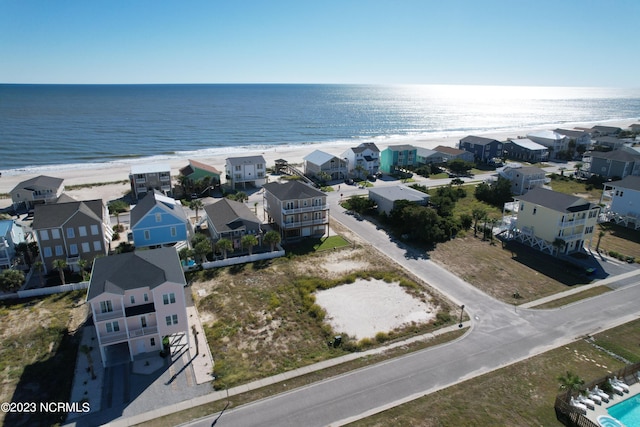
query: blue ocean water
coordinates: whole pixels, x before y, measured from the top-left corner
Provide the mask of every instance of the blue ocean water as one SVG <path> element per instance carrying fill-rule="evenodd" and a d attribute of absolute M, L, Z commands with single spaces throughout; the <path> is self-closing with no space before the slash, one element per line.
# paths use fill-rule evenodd
<path fill-rule="evenodd" d="M 332 142 L 352 144 L 364 141 L 411 139 L 524 129 L 546 126 L 553 128 L 566 123 L 618 120 L 640 121 L 640 89 L 511 87 L 490 86 L 370 85 L 280 85 L 276 84 L 174 85 L 0 85 L 0 170 L 4 172 L 46 170 L 49 165 L 69 165 L 83 167 L 105 162 L 130 163 L 143 160 L 212 155 L 283 146 L 294 146 Z"/>

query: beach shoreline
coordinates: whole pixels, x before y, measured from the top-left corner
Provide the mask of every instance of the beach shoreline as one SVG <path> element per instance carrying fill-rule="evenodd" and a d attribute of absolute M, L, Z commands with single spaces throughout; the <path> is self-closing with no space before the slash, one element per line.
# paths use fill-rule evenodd
<path fill-rule="evenodd" d="M 179 170 L 188 164 L 188 159 L 193 159 L 213 166 L 224 173 L 225 158 L 255 155 L 263 155 L 266 161 L 267 167 L 272 167 L 277 159 L 283 159 L 294 165 L 302 165 L 304 157 L 316 149 L 338 156 L 349 147 L 356 146 L 365 140 L 359 141 L 332 143 L 323 143 L 295 146 L 273 146 L 268 149 L 261 147 L 254 150 L 231 151 L 217 155 L 197 155 L 181 158 L 175 158 L 163 160 L 143 159 L 136 163 L 162 163 L 170 165 L 172 177 L 178 176 Z M 50 170 L 28 171 L 21 172 L 15 170 L 10 173 L 3 171 L 0 180 L 0 194 L 8 194 L 19 182 L 41 175 L 53 176 L 64 179 L 65 186 L 87 185 L 120 181 L 128 181 L 132 163 L 87 164 L 87 168 L 65 165 L 51 165 Z M 375 142 L 381 151 L 390 145 L 407 144 L 430 149 L 442 145 L 457 148 L 460 139 L 470 134 L 452 135 L 433 138 L 403 138 L 383 140 L 377 139 L 368 140 L 365 142 Z M 627 119 L 576 123 L 564 123 L 553 128 L 573 129 L 578 128 L 590 128 L 596 125 L 616 126 L 626 130 L 635 121 Z M 512 138 L 523 137 L 530 133 L 545 130 L 554 130 L 547 127 L 496 132 L 474 133 L 473 135 L 495 138 L 502 141 Z M 93 186 L 93 198 L 98 198 L 104 193 L 108 193 L 106 186 Z M 0 206 L 10 204 L 10 199 L 0 199 Z M 114 184 L 121 187 L 125 184 Z"/>

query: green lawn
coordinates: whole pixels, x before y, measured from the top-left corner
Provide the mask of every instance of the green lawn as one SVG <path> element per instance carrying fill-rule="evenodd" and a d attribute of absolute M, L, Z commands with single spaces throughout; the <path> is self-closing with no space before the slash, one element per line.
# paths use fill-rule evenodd
<path fill-rule="evenodd" d="M 346 247 L 352 244 L 341 236 L 335 235 L 337 236 L 331 236 L 319 238 L 306 238 L 301 241 L 284 245 L 287 252 L 297 255 L 302 255 L 315 252 Z"/>

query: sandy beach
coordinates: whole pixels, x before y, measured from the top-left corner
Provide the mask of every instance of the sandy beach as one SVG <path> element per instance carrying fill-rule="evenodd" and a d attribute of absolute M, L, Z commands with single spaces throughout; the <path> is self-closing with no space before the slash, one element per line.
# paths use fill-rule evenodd
<path fill-rule="evenodd" d="M 131 164 L 123 163 L 105 163 L 104 167 L 78 168 L 72 169 L 64 165 L 47 172 L 34 173 L 4 172 L 0 178 L 0 193 L 9 193 L 18 183 L 41 174 L 63 178 L 66 186 L 110 182 L 128 180 Z M 260 150 L 214 157 L 190 157 L 197 160 L 213 166 L 224 172 L 225 158 L 230 157 L 262 154 L 266 161 L 267 167 L 272 167 L 277 159 L 285 159 L 291 164 L 302 164 L 304 156 L 317 149 L 339 156 L 344 150 L 355 144 L 321 144 L 295 148 L 279 146 L 268 150 Z M 432 148 L 441 145 L 457 147 L 459 142 L 466 134 L 453 134 L 449 136 L 430 139 L 374 140 L 376 144 L 381 151 L 390 145 L 403 144 L 411 144 L 419 147 Z M 115 185 L 97 186 L 88 191 L 67 192 L 73 197 L 78 197 L 83 200 L 82 194 L 86 194 L 87 198 L 103 198 L 105 202 L 119 197 L 130 188 L 125 183 Z M 631 124 L 640 121 L 612 121 L 581 123 L 566 123 L 558 127 L 565 129 L 582 128 L 589 128 L 595 125 L 617 126 L 626 129 Z M 500 140 L 524 136 L 528 133 L 543 130 L 553 130 L 548 128 L 536 128 L 509 132 L 475 133 L 474 135 L 494 138 Z M 173 178 L 179 175 L 179 169 L 187 165 L 187 159 L 173 159 L 162 162 L 170 165 Z M 11 199 L 0 199 L 0 208 L 11 205 Z"/>

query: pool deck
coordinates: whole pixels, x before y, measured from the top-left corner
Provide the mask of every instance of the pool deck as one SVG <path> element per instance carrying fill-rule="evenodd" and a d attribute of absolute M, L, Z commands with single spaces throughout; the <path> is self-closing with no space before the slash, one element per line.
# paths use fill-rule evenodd
<path fill-rule="evenodd" d="M 593 422 L 597 425 L 599 425 L 597 420 L 598 416 L 603 415 L 610 416 L 606 409 L 640 393 L 640 383 L 635 383 L 629 386 L 629 393 L 625 393 L 621 396 L 617 394 L 610 395 L 609 403 L 602 402 L 602 405 L 595 405 L 595 410 L 588 409 L 586 414 L 587 418 Z"/>

